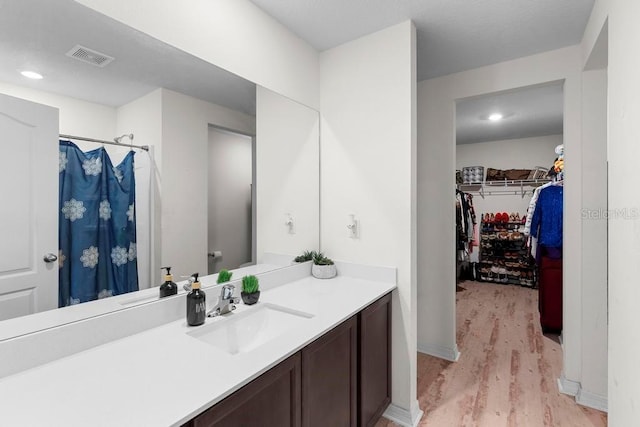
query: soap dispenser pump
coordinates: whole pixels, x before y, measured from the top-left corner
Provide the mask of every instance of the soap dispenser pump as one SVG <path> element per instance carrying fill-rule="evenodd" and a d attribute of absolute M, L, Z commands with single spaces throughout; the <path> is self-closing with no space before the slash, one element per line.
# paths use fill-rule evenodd
<path fill-rule="evenodd" d="M 173 282 L 173 277 L 170 272 L 171 267 L 161 267 L 166 270 L 166 274 L 164 278 L 165 282 L 160 286 L 159 291 L 160 298 L 162 298 L 173 295 L 177 294 L 178 289 L 177 284 Z"/>
<path fill-rule="evenodd" d="M 193 277 L 192 290 L 187 296 L 187 322 L 189 326 L 197 326 L 201 325 L 205 322 L 206 314 L 206 294 L 200 289 L 201 285 L 198 279 L 199 273 L 195 273 L 191 276 Z"/>

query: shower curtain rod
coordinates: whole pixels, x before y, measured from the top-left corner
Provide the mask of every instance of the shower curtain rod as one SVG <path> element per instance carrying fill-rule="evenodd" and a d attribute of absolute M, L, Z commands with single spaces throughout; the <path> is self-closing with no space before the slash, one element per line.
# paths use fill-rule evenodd
<path fill-rule="evenodd" d="M 63 134 L 58 135 L 62 138 L 72 139 L 92 142 L 123 147 L 129 147 L 141 149 L 145 151 L 149 151 L 149 146 L 144 145 L 144 146 L 135 145 L 131 144 L 125 144 L 112 141 L 102 140 L 84 137 L 69 135 Z"/>

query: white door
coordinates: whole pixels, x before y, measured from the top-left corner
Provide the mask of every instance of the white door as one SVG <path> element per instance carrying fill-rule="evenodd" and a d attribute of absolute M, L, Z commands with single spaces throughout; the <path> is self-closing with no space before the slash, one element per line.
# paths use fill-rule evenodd
<path fill-rule="evenodd" d="M 53 108 L 0 94 L 0 227 L 0 321 L 58 307 L 58 152 L 58 110 Z"/>

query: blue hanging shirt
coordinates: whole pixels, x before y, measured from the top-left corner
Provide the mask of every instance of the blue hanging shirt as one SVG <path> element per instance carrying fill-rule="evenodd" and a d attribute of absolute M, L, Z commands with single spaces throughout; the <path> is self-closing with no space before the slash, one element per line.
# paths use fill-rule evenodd
<path fill-rule="evenodd" d="M 553 185 L 543 189 L 540 193 L 532 219 L 531 228 L 531 235 L 538 238 L 538 244 L 549 247 L 562 248 L 563 232 L 563 186 L 559 185 Z"/>

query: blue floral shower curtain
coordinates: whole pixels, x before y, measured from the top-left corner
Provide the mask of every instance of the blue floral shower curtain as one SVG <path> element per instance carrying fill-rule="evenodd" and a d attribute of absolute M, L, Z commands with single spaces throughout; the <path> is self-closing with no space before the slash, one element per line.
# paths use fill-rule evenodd
<path fill-rule="evenodd" d="M 113 166 L 105 149 L 101 148 L 84 153 L 72 142 L 61 140 L 59 158 L 59 240 L 60 244 L 59 263 L 59 306 L 61 307 L 138 290 L 135 215 L 134 151 L 129 152 L 119 165 Z"/>

